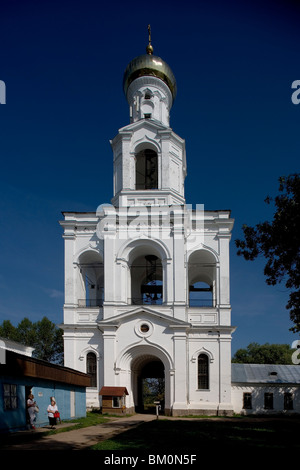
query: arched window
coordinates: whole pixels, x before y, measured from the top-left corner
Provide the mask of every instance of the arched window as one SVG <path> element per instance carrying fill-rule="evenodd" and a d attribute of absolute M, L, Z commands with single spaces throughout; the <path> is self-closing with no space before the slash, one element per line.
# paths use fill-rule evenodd
<path fill-rule="evenodd" d="M 198 389 L 208 389 L 209 387 L 209 360 L 207 355 L 205 354 L 200 354 L 198 357 Z"/>
<path fill-rule="evenodd" d="M 149 190 L 158 188 L 158 169 L 157 154 L 154 150 L 148 149 L 144 149 L 137 153 L 136 158 L 136 190 Z"/>
<path fill-rule="evenodd" d="M 95 353 L 89 352 L 87 355 L 86 359 L 87 363 L 86 366 L 87 374 L 91 376 L 91 387 L 97 387 L 97 361 Z"/>

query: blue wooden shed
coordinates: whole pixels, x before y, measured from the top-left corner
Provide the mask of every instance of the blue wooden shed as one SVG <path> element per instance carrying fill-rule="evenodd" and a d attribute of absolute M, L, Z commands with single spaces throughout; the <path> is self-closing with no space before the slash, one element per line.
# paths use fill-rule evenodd
<path fill-rule="evenodd" d="M 50 398 L 55 397 L 62 420 L 66 420 L 86 416 L 86 387 L 90 386 L 90 376 L 84 373 L 75 370 L 36 359 L 32 357 L 20 354 L 16 352 L 7 350 L 5 356 L 5 361 L 0 362 L 0 432 L 7 432 L 27 429 L 29 427 L 26 403 L 29 393 L 32 393 L 40 411 L 36 415 L 36 427 L 48 425 L 48 419 L 47 408 L 50 403 Z"/>

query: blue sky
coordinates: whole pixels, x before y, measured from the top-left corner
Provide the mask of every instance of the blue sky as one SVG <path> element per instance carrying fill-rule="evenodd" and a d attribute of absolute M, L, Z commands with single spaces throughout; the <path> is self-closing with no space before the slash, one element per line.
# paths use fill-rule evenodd
<path fill-rule="evenodd" d="M 298 21 L 299 9 L 293 1 L 176 1 L 149 2 L 51 1 L 1 1 L 0 32 L 1 56 L 0 79 L 6 83 L 6 104 L 0 106 L 0 154 L 1 158 L 0 187 L 1 229 L 0 234 L 0 323 L 7 318 L 15 325 L 26 316 L 34 322 L 46 316 L 58 325 L 63 319 L 63 247 L 62 230 L 58 222 L 62 211 L 95 211 L 100 203 L 110 202 L 113 192 L 111 140 L 120 128 L 129 123 L 128 106 L 122 90 L 123 73 L 130 59 L 145 52 L 148 37 L 147 24 L 151 23 L 154 54 L 163 58 L 171 67 L 177 80 L 178 94 L 171 112 L 171 128 L 186 141 L 188 173 L 186 180 L 186 200 L 190 205 L 204 204 L 206 210 L 231 209 L 235 224 L 231 245 L 231 286 L 232 324 L 237 326 L 232 345 L 233 352 L 251 342 L 289 343 L 298 338 L 288 330 L 292 325 L 285 307 L 287 296 L 284 286 L 268 287 L 263 274 L 263 260 L 250 263 L 237 256 L 234 240 L 242 235 L 242 223 L 252 225 L 272 217 L 272 209 L 264 203 L 265 196 L 277 194 L 279 176 L 299 172 L 299 137 L 300 107 L 291 102 L 292 82 L 300 78 L 299 52 L 300 36 Z"/>

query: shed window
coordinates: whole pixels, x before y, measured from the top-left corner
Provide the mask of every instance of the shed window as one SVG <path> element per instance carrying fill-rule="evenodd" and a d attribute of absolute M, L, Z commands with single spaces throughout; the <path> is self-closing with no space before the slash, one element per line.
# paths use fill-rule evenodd
<path fill-rule="evenodd" d="M 198 358 L 198 389 L 208 389 L 209 387 L 209 367 L 208 356 L 205 354 L 200 354 Z"/>
<path fill-rule="evenodd" d="M 112 404 L 113 408 L 120 408 L 120 405 L 121 397 L 115 397 L 117 396 L 113 397 L 113 402 Z"/>
<path fill-rule="evenodd" d="M 17 385 L 15 384 L 5 384 L 3 385 L 4 391 L 3 395 L 4 401 L 4 410 L 8 410 L 17 409 L 18 405 L 17 398 Z"/>
<path fill-rule="evenodd" d="M 120 397 L 116 396 L 115 396 L 113 397 L 112 398 L 112 407 L 115 408 L 121 408 L 125 407 L 125 396 Z"/>

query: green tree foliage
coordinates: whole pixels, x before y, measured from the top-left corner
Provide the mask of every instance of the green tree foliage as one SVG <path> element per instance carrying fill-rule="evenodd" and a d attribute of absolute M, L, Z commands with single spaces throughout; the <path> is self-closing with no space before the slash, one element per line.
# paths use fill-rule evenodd
<path fill-rule="evenodd" d="M 232 359 L 232 363 L 257 364 L 292 364 L 292 354 L 294 350 L 290 348 L 290 346 L 286 344 L 271 344 L 267 343 L 263 345 L 253 342 L 248 345 L 246 349 L 238 349 Z"/>
<path fill-rule="evenodd" d="M 164 400 L 165 386 L 164 379 L 162 378 L 147 378 L 143 380 L 143 389 L 144 403 L 147 404 L 152 404 L 153 406 L 154 401 L 159 401 L 163 402 Z"/>
<path fill-rule="evenodd" d="M 267 285 L 275 285 L 279 283 L 284 282 L 289 292 L 289 299 L 286 307 L 290 312 L 290 318 L 294 325 L 290 330 L 295 332 L 300 331 L 300 220 L 300 174 L 294 174 L 287 177 L 279 177 L 279 195 L 274 200 L 268 196 L 265 201 L 268 205 L 273 201 L 275 205 L 275 211 L 272 222 L 267 221 L 257 224 L 254 228 L 243 224 L 244 240 L 239 239 L 235 241 L 238 250 L 237 254 L 248 260 L 254 261 L 259 255 L 263 255 L 267 261 L 264 269 Z"/>
<path fill-rule="evenodd" d="M 50 362 L 62 365 L 63 363 L 63 338 L 62 336 L 63 332 L 61 329 L 57 328 L 55 324 L 45 317 L 43 317 L 42 320 L 32 323 L 28 318 L 24 318 L 18 325 L 17 327 L 14 327 L 9 320 L 4 320 L 0 328 L 0 336 L 20 343 L 29 346 L 34 347 L 33 357 Z"/>

